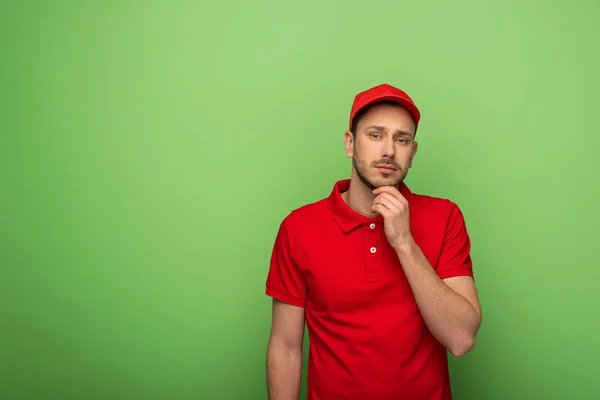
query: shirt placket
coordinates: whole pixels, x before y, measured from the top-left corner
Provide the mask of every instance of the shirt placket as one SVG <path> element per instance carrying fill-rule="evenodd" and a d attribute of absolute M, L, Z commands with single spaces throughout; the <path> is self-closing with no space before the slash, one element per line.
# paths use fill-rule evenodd
<path fill-rule="evenodd" d="M 381 236 L 382 222 L 371 221 L 363 224 L 362 230 L 363 234 L 363 251 L 365 252 L 366 274 L 366 281 L 377 281 L 383 279 L 384 272 Z"/>

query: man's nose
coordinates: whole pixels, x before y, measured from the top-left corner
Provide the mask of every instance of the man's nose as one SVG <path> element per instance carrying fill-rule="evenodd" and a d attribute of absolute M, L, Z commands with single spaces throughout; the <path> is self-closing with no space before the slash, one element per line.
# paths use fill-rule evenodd
<path fill-rule="evenodd" d="M 389 139 L 385 140 L 384 145 L 382 152 L 384 157 L 386 157 L 393 158 L 395 154 L 395 149 L 394 140 L 392 139 Z"/>

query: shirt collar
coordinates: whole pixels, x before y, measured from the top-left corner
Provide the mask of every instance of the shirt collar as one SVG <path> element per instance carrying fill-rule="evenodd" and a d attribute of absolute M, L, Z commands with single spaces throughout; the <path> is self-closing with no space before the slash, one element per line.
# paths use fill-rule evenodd
<path fill-rule="evenodd" d="M 349 190 L 350 184 L 350 179 L 344 179 L 336 182 L 332 191 L 328 199 L 329 208 L 334 220 L 344 233 L 347 233 L 364 223 L 368 223 L 382 221 L 384 218 L 379 215 L 373 218 L 369 218 L 355 211 L 347 205 L 341 196 L 342 192 Z M 413 194 L 403 181 L 398 187 L 399 191 L 407 200 L 410 204 Z"/>

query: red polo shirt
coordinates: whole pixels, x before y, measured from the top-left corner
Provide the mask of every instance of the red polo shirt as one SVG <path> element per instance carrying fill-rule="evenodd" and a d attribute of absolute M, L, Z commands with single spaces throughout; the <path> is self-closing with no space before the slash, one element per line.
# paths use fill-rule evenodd
<path fill-rule="evenodd" d="M 281 223 L 275 242 L 266 284 L 266 294 L 289 304 L 304 307 L 310 342 L 308 373 L 308 400 L 356 399 L 361 400 L 449 400 L 451 396 L 446 349 L 431 335 L 423 320 L 398 258 L 386 239 L 381 217 L 367 218 L 353 211 L 339 195 L 350 188 L 348 179 L 336 183 L 330 197 L 292 211 Z M 462 275 L 473 276 L 470 254 L 470 243 L 462 213 L 457 206 L 449 200 L 413 194 L 403 182 L 398 189 L 408 199 L 413 237 L 441 279 Z"/>

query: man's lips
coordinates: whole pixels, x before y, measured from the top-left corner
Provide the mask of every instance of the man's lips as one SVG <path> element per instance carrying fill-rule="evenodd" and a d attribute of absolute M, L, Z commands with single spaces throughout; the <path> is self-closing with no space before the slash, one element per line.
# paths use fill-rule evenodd
<path fill-rule="evenodd" d="M 393 172 L 397 170 L 398 169 L 393 166 L 388 164 L 382 164 L 375 167 L 383 171 L 388 172 Z"/>

